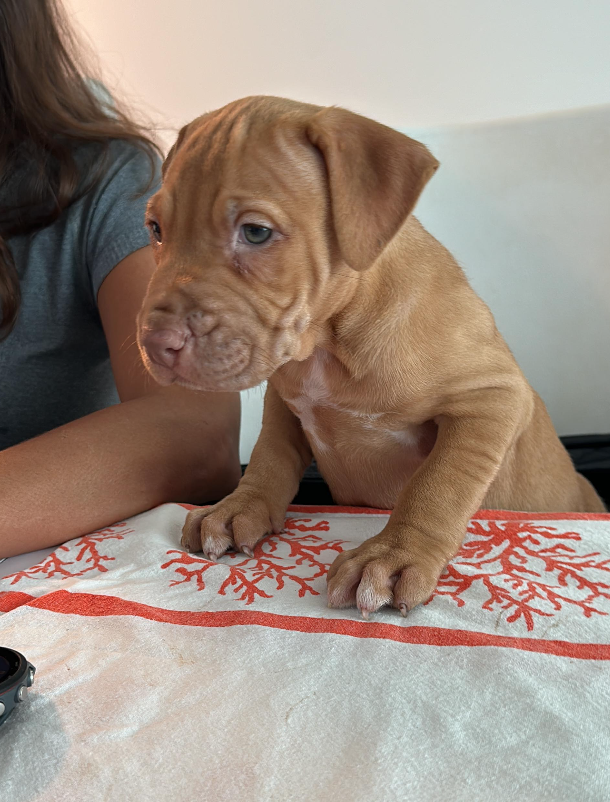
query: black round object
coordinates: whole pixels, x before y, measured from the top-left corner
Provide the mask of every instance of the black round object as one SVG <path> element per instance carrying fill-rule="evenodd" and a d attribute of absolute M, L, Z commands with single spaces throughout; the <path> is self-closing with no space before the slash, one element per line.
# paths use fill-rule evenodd
<path fill-rule="evenodd" d="M 0 646 L 0 726 L 6 720 L 16 705 L 25 700 L 28 688 L 33 684 L 36 669 L 26 659 L 20 652 Z"/>

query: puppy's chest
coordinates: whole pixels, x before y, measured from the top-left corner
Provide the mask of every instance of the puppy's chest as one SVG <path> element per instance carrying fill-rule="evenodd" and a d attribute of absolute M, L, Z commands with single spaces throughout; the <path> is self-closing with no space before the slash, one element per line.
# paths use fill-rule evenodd
<path fill-rule="evenodd" d="M 288 370 L 278 372 L 274 378 L 274 385 L 288 407 L 299 420 L 316 456 L 333 451 L 345 452 L 355 448 L 373 451 L 397 448 L 401 450 L 417 448 L 420 438 L 420 426 L 407 423 L 398 413 L 371 402 L 365 381 L 355 384 L 330 355 L 323 352 L 316 352 L 304 363 L 293 363 Z"/>

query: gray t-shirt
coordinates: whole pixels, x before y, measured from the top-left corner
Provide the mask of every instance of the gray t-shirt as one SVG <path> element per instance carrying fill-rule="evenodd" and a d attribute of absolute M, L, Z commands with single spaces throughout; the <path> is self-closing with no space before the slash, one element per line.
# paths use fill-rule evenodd
<path fill-rule="evenodd" d="M 120 261 L 149 242 L 143 223 L 146 202 L 159 186 L 159 163 L 151 186 L 141 195 L 151 176 L 150 159 L 133 144 L 117 140 L 110 143 L 106 170 L 100 182 L 81 199 L 70 206 L 54 224 L 30 235 L 8 239 L 20 279 L 22 302 L 16 324 L 7 338 L 0 342 L 0 450 L 117 402 L 118 398 L 111 369 L 108 349 L 97 307 L 97 293 L 104 279 Z"/>

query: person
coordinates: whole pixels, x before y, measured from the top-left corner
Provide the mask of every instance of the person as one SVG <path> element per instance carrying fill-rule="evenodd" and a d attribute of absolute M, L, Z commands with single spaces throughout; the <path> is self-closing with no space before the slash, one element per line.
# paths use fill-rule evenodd
<path fill-rule="evenodd" d="M 55 545 L 168 501 L 203 503 L 221 498 L 235 487 L 241 475 L 238 452 L 240 407 L 238 394 L 210 394 L 173 386 L 161 388 L 146 374 L 136 344 L 136 317 L 155 266 L 144 224 L 145 205 L 159 184 L 159 151 L 142 127 L 91 78 L 93 74 L 57 0 L 1 0 L 0 17 L 0 559 Z"/>

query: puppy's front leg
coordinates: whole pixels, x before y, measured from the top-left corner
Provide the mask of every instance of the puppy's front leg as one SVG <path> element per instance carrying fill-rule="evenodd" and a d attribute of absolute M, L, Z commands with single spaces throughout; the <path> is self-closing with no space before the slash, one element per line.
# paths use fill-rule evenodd
<path fill-rule="evenodd" d="M 332 607 L 358 606 L 365 618 L 384 605 L 391 604 L 405 614 L 418 604 L 427 600 L 434 591 L 440 575 L 463 541 L 468 522 L 479 508 L 509 449 L 526 425 L 532 413 L 533 399 L 527 387 L 480 390 L 446 404 L 435 419 L 439 429 L 435 446 L 425 462 L 413 476 L 403 491 L 385 528 L 358 548 L 342 553 L 331 566 L 328 576 L 328 603 Z"/>
<path fill-rule="evenodd" d="M 254 546 L 266 533 L 281 531 L 287 507 L 294 497 L 304 471 L 311 461 L 312 453 L 298 420 L 289 410 L 270 383 L 265 396 L 262 430 L 252 454 L 251 460 L 236 490 L 220 502 L 210 507 L 192 510 L 188 515 L 182 533 L 182 546 L 190 551 L 203 551 L 208 558 L 215 560 L 232 547 L 252 556 Z"/>

